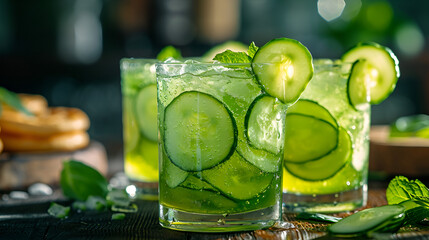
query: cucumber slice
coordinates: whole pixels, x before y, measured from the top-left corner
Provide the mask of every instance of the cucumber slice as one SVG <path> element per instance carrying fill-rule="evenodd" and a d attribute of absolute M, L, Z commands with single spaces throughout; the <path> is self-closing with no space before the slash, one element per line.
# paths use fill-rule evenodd
<path fill-rule="evenodd" d="M 334 126 L 337 127 L 339 126 L 336 120 L 328 110 L 323 106 L 312 100 L 304 99 L 299 99 L 294 105 L 290 106 L 287 110 L 287 114 L 297 113 L 299 114 L 303 114 L 308 116 L 312 116 L 316 118 L 324 120 L 328 122 Z"/>
<path fill-rule="evenodd" d="M 157 89 L 156 84 L 151 84 L 141 89 L 137 96 L 136 101 L 136 113 L 139 126 L 141 133 L 147 138 L 152 141 L 156 142 L 158 139 L 157 116 Z"/>
<path fill-rule="evenodd" d="M 189 174 L 185 181 L 180 184 L 181 187 L 183 187 L 196 190 L 207 190 L 215 192 L 220 192 L 217 190 L 211 185 L 202 179 L 199 178 L 199 177 Z"/>
<path fill-rule="evenodd" d="M 202 172 L 202 178 L 226 195 L 236 199 L 243 200 L 250 199 L 263 192 L 270 184 L 274 175 L 273 173 L 265 173 L 242 158 L 239 154 L 235 153 L 231 157 L 230 159 L 211 169 Z"/>
<path fill-rule="evenodd" d="M 207 94 L 194 91 L 182 93 L 171 102 L 165 109 L 164 124 L 164 144 L 166 153 L 174 164 L 185 171 L 199 171 L 213 167 L 225 160 L 234 152 L 237 139 L 237 130 L 234 118 L 225 105 L 215 98 Z"/>
<path fill-rule="evenodd" d="M 342 57 L 342 61 L 353 63 L 359 60 L 363 60 L 353 66 L 349 79 L 349 90 L 348 92 L 350 101 L 355 107 L 362 103 L 379 104 L 388 97 L 395 88 L 398 79 L 400 75 L 399 66 L 399 61 L 392 51 L 388 48 L 375 43 L 360 43 L 345 53 Z M 367 96 L 367 89 L 369 92 L 369 96 Z"/>
<path fill-rule="evenodd" d="M 284 119 L 285 109 L 284 104 L 280 104 L 274 97 L 263 95 L 256 98 L 250 106 L 245 118 L 246 134 L 250 144 L 256 148 L 265 150 L 275 154 L 278 154 L 282 149 L 284 138 L 283 140 L 284 122 L 280 119 Z"/>
<path fill-rule="evenodd" d="M 344 128 L 340 128 L 339 133 L 339 137 L 338 144 L 337 148 L 327 155 L 316 160 L 311 161 L 300 164 L 292 163 L 285 162 L 285 168 L 293 175 L 304 180 L 311 181 L 318 181 L 328 179 L 335 175 L 339 171 L 343 168 L 345 164 L 351 160 L 352 146 L 351 140 L 349 135 Z"/>
<path fill-rule="evenodd" d="M 244 159 L 263 171 L 266 172 L 276 172 L 280 169 L 282 157 L 266 151 L 260 149 L 256 149 L 249 145 L 245 140 L 239 139 L 237 146 L 237 153 L 241 155 Z"/>
<path fill-rule="evenodd" d="M 374 232 L 381 231 L 379 232 L 384 232 L 389 230 L 392 231 L 395 229 L 390 227 L 393 225 L 396 227 L 401 224 L 404 219 L 405 215 L 404 213 L 405 209 L 402 205 L 386 205 L 384 206 L 366 209 L 344 218 L 338 222 L 328 226 L 327 230 L 332 234 L 340 236 L 347 236 L 370 235 Z"/>
<path fill-rule="evenodd" d="M 285 38 L 278 38 L 270 41 L 260 48 L 259 48 L 254 57 L 252 63 L 252 67 L 258 81 L 266 92 L 272 96 L 277 98 L 285 103 L 292 103 L 297 100 L 306 87 L 313 75 L 313 69 L 312 56 L 306 47 L 296 40 Z M 273 63 L 271 64 L 263 64 L 265 63 Z"/>
<path fill-rule="evenodd" d="M 164 180 L 166 183 L 170 188 L 174 188 L 178 186 L 188 178 L 189 173 L 179 168 L 175 165 L 168 159 L 163 159 L 162 162 L 161 175 Z"/>
<path fill-rule="evenodd" d="M 337 148 L 338 142 L 338 128 L 326 121 L 312 116 L 295 113 L 288 113 L 286 119 L 286 132 L 285 143 L 284 158 L 285 162 L 294 163 L 302 163 L 321 158 Z"/>

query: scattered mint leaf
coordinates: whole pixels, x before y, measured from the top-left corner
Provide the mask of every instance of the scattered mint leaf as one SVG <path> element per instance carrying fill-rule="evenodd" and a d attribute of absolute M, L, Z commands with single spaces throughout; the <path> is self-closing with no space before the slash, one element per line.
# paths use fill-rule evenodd
<path fill-rule="evenodd" d="M 27 115 L 31 116 L 33 115 L 28 109 L 23 106 L 20 99 L 18 95 L 2 87 L 0 87 L 0 104 L 3 103 L 17 110 L 26 114 Z M 1 106 L 0 107 L 0 116 L 2 111 Z"/>
<path fill-rule="evenodd" d="M 113 213 L 111 219 L 114 220 L 121 220 L 125 218 L 125 214 L 123 213 Z"/>
<path fill-rule="evenodd" d="M 161 61 L 163 61 L 171 57 L 175 59 L 182 59 L 182 56 L 180 50 L 179 50 L 174 47 L 170 45 L 171 46 L 167 46 L 162 49 L 157 56 L 157 59 Z"/>
<path fill-rule="evenodd" d="M 58 204 L 54 202 L 52 202 L 48 210 L 49 215 L 53 216 L 57 218 L 61 218 L 62 219 L 68 217 L 68 216 L 70 212 L 70 207 L 66 207 L 62 205 Z"/>
<path fill-rule="evenodd" d="M 213 59 L 214 60 L 224 63 L 250 63 L 252 59 L 244 52 L 234 52 L 230 50 L 227 50 L 223 52 L 216 55 Z"/>
<path fill-rule="evenodd" d="M 254 42 L 252 42 L 249 46 L 248 52 L 247 53 L 252 60 L 255 54 L 259 48 L 259 47 L 256 46 Z"/>
<path fill-rule="evenodd" d="M 422 197 L 429 201 L 429 190 L 422 182 L 417 179 L 411 181 L 407 178 L 403 176 L 397 176 L 391 180 L 386 191 L 386 197 L 389 204 L 397 204 L 409 200 L 413 200 Z"/>
<path fill-rule="evenodd" d="M 97 196 L 105 198 L 108 192 L 107 188 L 108 184 L 107 180 L 95 169 L 81 162 L 73 160 L 63 162 L 63 169 L 61 173 L 60 183 L 63 191 L 64 195 L 70 198 L 83 201 L 87 200 L 89 196 Z"/>

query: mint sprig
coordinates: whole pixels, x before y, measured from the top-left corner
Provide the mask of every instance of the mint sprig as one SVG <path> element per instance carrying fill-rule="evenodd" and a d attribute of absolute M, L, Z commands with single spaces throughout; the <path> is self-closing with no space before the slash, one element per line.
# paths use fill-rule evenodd
<path fill-rule="evenodd" d="M 2 87 L 0 87 L 0 104 L 4 104 L 8 105 L 16 110 L 24 113 L 27 115 L 31 116 L 33 115 L 27 108 L 23 106 L 19 97 L 16 93 L 10 91 Z M 0 115 L 1 117 L 2 110 L 1 105 L 0 106 Z"/>
<path fill-rule="evenodd" d="M 429 218 L 429 189 L 420 181 L 418 179 L 414 180 L 410 180 L 403 176 L 397 176 L 391 180 L 386 191 L 386 197 L 389 204 L 399 204 L 405 207 L 406 211 L 406 216 L 405 220 L 406 224 L 417 224 L 426 218 Z"/>
<path fill-rule="evenodd" d="M 178 60 L 182 59 L 181 51 L 178 49 L 170 45 L 165 47 L 159 52 L 158 56 L 157 54 L 157 59 L 161 61 L 163 61 L 169 58 L 173 58 Z"/>
<path fill-rule="evenodd" d="M 246 54 L 246 52 L 236 52 L 229 50 L 224 51 L 224 52 L 217 54 L 213 59 L 213 60 L 218 61 L 222 63 L 251 63 L 254 56 L 258 49 L 258 48 L 253 41 L 249 47 L 249 48 Z"/>

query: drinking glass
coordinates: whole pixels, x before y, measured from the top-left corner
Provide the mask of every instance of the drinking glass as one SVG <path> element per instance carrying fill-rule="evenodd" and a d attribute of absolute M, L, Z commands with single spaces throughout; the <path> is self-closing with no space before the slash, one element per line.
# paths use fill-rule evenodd
<path fill-rule="evenodd" d="M 122 95 L 123 99 L 123 129 L 124 151 L 124 170 L 126 175 L 137 190 L 138 197 L 157 199 L 157 194 L 159 169 L 158 168 L 158 140 L 157 117 L 156 79 L 155 64 L 158 61 L 154 59 L 141 59 L 125 58 L 120 61 Z"/>
<path fill-rule="evenodd" d="M 314 62 L 314 75 L 298 102 L 297 102 L 287 110 L 283 182 L 284 200 L 286 211 L 336 212 L 353 210 L 366 204 L 367 195 L 368 157 L 370 121 L 370 103 L 361 104 L 358 108 L 353 107 L 349 99 L 348 79 L 352 63 L 343 63 L 326 59 L 321 59 Z"/>
<path fill-rule="evenodd" d="M 166 62 L 157 64 L 158 102 L 158 119 L 160 135 L 159 151 L 160 159 L 160 177 L 159 188 L 160 222 L 163 227 L 179 230 L 203 232 L 218 232 L 251 230 L 269 227 L 281 219 L 282 171 L 285 117 L 287 106 L 274 97 L 264 93 L 254 76 L 251 64 L 202 63 L 192 60 L 182 62 Z"/>

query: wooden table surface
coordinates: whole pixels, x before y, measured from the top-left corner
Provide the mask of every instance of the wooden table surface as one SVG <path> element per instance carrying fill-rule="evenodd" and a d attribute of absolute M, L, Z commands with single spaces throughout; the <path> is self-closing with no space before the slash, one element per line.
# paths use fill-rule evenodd
<path fill-rule="evenodd" d="M 134 213 L 127 213 L 124 220 L 111 220 L 111 211 L 100 212 L 94 211 L 89 211 L 82 213 L 73 212 L 67 219 L 63 220 L 52 217 L 47 214 L 47 210 L 52 201 L 66 205 L 70 205 L 69 201 L 54 196 L 49 199 L 37 199 L 21 201 L 6 201 L 0 202 L 0 239 L 127 239 L 318 239 L 331 239 L 324 231 L 327 225 L 313 222 L 295 220 L 295 214 L 283 213 L 283 221 L 271 229 L 247 232 L 225 233 L 200 233 L 180 232 L 162 228 L 158 222 L 158 201 L 137 200 L 138 212 Z M 390 237 L 398 239 L 429 239 L 429 226 L 422 229 L 401 229 L 402 233 L 380 237 Z M 368 206 L 372 207 L 386 204 L 384 189 L 370 189 Z"/>

